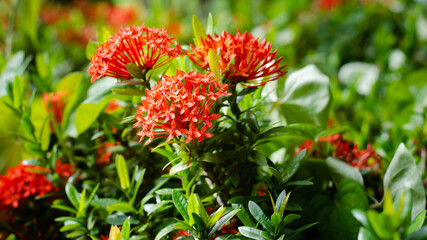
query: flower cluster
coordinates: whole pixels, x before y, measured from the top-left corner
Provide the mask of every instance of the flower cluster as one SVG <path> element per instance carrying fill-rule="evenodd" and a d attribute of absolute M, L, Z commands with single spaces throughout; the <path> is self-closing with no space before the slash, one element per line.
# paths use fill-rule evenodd
<path fill-rule="evenodd" d="M 162 80 L 156 83 L 153 90 L 146 90 L 146 98 L 141 101 L 142 105 L 137 107 L 135 128 L 141 126 L 142 130 L 138 134 L 142 139 L 146 136 L 152 139 L 155 137 L 167 137 L 167 142 L 176 136 L 187 135 L 186 144 L 197 137 L 200 142 L 206 137 L 211 138 L 212 134 L 208 132 L 208 128 L 212 125 L 211 121 L 216 119 L 221 115 L 215 114 L 210 114 L 210 108 L 217 99 L 222 96 L 229 95 L 227 92 L 228 85 L 224 84 L 219 84 L 212 74 L 199 74 L 195 71 L 188 73 L 177 70 L 176 76 L 164 76 Z"/>
<path fill-rule="evenodd" d="M 181 54 L 181 47 L 175 42 L 173 42 L 174 38 L 169 38 L 166 31 L 162 29 L 149 28 L 142 25 L 140 26 L 133 26 L 119 29 L 116 34 L 108 38 L 108 40 L 97 48 L 96 52 L 91 59 L 91 65 L 87 72 L 92 76 L 91 81 L 93 82 L 98 79 L 107 76 L 122 79 L 129 79 L 133 77 L 127 68 L 127 64 L 131 63 L 137 66 L 142 73 L 145 73 L 149 70 L 163 66 L 174 58 Z"/>
<path fill-rule="evenodd" d="M 20 201 L 21 201 L 30 196 L 37 196 L 41 197 L 50 192 L 54 191 L 58 191 L 58 188 L 54 186 L 51 181 L 48 181 L 43 173 L 51 172 L 50 170 L 42 167 L 36 166 L 24 165 L 21 163 L 13 168 L 9 168 L 6 175 L 0 176 L 0 206 L 12 206 L 16 209 L 19 205 Z"/>
<path fill-rule="evenodd" d="M 61 159 L 57 159 L 55 166 L 55 172 L 60 176 L 64 178 L 67 178 L 73 175 L 76 171 L 76 167 L 67 163 L 63 163 L 62 164 Z"/>
<path fill-rule="evenodd" d="M 339 133 L 334 135 L 318 139 L 318 142 L 323 142 L 328 143 L 332 146 L 333 150 L 332 156 L 341 160 L 358 169 L 368 169 L 372 170 L 380 167 L 382 160 L 381 158 L 372 147 L 369 143 L 366 149 L 359 150 L 357 145 L 352 141 L 344 139 Z M 313 146 L 313 140 L 307 140 L 299 147 L 299 151 L 304 149 L 311 150 Z M 314 151 L 316 152 L 316 148 Z"/>
<path fill-rule="evenodd" d="M 281 58 L 276 54 L 277 50 L 272 52 L 272 44 L 264 39 L 259 43 L 259 39 L 246 32 L 242 34 L 239 30 L 235 36 L 224 31 L 221 35 L 214 34 L 214 36 L 208 35 L 206 39 L 201 39 L 201 46 L 197 47 L 191 45 L 191 51 L 186 53 L 194 63 L 205 69 L 209 69 L 208 53 L 211 48 L 215 53 L 219 52 L 220 61 L 219 65 L 225 79 L 234 85 L 240 83 L 243 85 L 253 87 L 265 85 L 266 82 L 275 80 L 287 73 L 283 69 L 285 65 L 280 65 Z"/>
<path fill-rule="evenodd" d="M 47 112 L 53 116 L 53 120 L 56 124 L 60 124 L 62 123 L 65 106 L 65 99 L 67 96 L 67 90 L 62 90 L 64 91 L 60 91 L 51 93 L 44 93 L 42 97 L 45 107 Z M 51 131 L 53 132 L 54 130 L 52 120 L 50 123 L 51 127 Z"/>

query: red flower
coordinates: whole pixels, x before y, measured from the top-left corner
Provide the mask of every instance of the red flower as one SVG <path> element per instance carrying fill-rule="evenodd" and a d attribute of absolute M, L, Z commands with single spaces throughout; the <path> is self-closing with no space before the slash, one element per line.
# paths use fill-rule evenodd
<path fill-rule="evenodd" d="M 150 140 L 156 137 L 167 137 L 166 143 L 176 136 L 187 135 L 186 144 L 197 137 L 200 142 L 206 137 L 212 137 L 212 134 L 207 131 L 207 128 L 212 126 L 211 120 L 217 119 L 220 115 L 216 114 L 209 114 L 210 108 L 217 98 L 230 94 L 226 92 L 229 85 L 223 84 L 219 84 L 212 74 L 199 74 L 195 71 L 188 73 L 177 70 L 176 76 L 164 76 L 162 80 L 156 83 L 153 90 L 146 90 L 146 98 L 141 101 L 142 105 L 138 106 L 134 127 L 141 126 L 141 131 L 137 133 L 143 139 L 146 135 Z"/>
<path fill-rule="evenodd" d="M 110 6 L 107 12 L 106 17 L 107 23 L 114 28 L 116 28 L 135 22 L 137 13 L 135 8 L 132 6 L 118 6 L 112 5 L 114 6 Z"/>
<path fill-rule="evenodd" d="M 330 10 L 340 5 L 341 5 L 344 0 L 319 0 L 318 2 L 318 6 L 324 10 Z"/>
<path fill-rule="evenodd" d="M 128 79 L 132 78 L 126 67 L 127 63 L 132 63 L 139 67 L 140 70 L 146 72 L 151 69 L 160 67 L 171 61 L 175 57 L 181 55 L 181 47 L 176 42 L 172 42 L 175 38 L 169 38 L 166 31 L 162 29 L 148 28 L 143 25 L 139 26 L 133 26 L 119 29 L 115 35 L 109 37 L 107 41 L 98 47 L 96 52 L 91 59 L 91 65 L 87 72 L 92 76 L 91 81 L 93 82 L 98 79 L 106 76 L 123 79 Z"/>
<path fill-rule="evenodd" d="M 45 104 L 45 108 L 48 113 L 53 115 L 53 120 L 56 124 L 60 124 L 62 123 L 64 110 L 66 105 L 64 100 L 67 95 L 67 91 L 66 90 L 62 90 L 62 91 L 50 93 L 43 93 L 42 99 Z M 50 123 L 51 127 L 51 131 L 53 132 L 54 130 L 52 120 L 52 118 Z"/>
<path fill-rule="evenodd" d="M 101 165 L 110 163 L 111 159 L 112 152 L 107 149 L 116 146 L 121 145 L 120 142 L 113 143 L 107 142 L 106 142 L 97 147 L 97 160 L 96 160 L 98 165 Z"/>
<path fill-rule="evenodd" d="M 77 168 L 67 163 L 62 164 L 60 159 L 57 159 L 55 167 L 55 172 L 59 174 L 58 175 L 62 177 L 67 178 L 71 176 L 75 173 L 76 169 Z"/>
<path fill-rule="evenodd" d="M 43 173 L 47 173 L 51 170 L 42 167 L 36 166 L 24 165 L 21 163 L 13 168 L 9 168 L 6 175 L 0 176 L 0 206 L 12 206 L 16 209 L 19 205 L 19 202 L 30 196 L 37 196 L 41 197 L 50 192 L 59 190 L 57 187 L 53 186 L 52 182 L 47 180 Z"/>
<path fill-rule="evenodd" d="M 214 38 L 208 34 L 206 39 L 201 39 L 201 47 L 195 47 L 191 44 L 191 51 L 186 53 L 192 61 L 204 69 L 209 69 L 208 54 L 211 48 L 215 53 L 220 52 L 220 68 L 226 80 L 233 84 L 241 83 L 243 85 L 251 87 L 262 86 L 267 82 L 275 80 L 287 73 L 283 69 L 285 65 L 280 65 L 281 58 L 276 54 L 277 50 L 271 52 L 272 44 L 266 42 L 266 38 L 259 43 L 258 38 L 253 37 L 253 35 L 246 32 L 242 35 L 239 30 L 235 36 L 224 31 L 221 35 L 214 34 Z"/>
<path fill-rule="evenodd" d="M 183 230 L 179 230 L 179 231 L 175 233 L 176 234 L 171 237 L 174 239 L 176 239 L 182 236 L 192 236 L 187 232 L 189 231 Z"/>
<path fill-rule="evenodd" d="M 113 112 L 121 107 L 118 103 L 117 105 L 117 101 L 118 100 L 114 99 L 110 101 L 104 111 L 104 112 L 109 114 Z"/>

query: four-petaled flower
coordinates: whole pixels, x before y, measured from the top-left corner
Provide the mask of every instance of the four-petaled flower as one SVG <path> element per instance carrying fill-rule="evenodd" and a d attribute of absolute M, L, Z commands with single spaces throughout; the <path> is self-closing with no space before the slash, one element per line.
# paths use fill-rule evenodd
<path fill-rule="evenodd" d="M 167 142 L 176 136 L 186 135 L 186 143 L 197 138 L 200 142 L 206 137 L 212 137 L 212 134 L 208 132 L 208 128 L 212 125 L 211 121 L 216 119 L 221 115 L 215 114 L 210 114 L 210 108 L 219 97 L 231 94 L 227 93 L 228 84 L 220 84 L 213 76 L 213 74 L 199 74 L 195 71 L 187 73 L 177 70 L 176 76 L 164 76 L 163 79 L 155 84 L 153 90 L 146 90 L 146 98 L 141 101 L 142 105 L 138 106 L 134 127 L 141 127 L 141 131 L 137 133 L 143 139 L 146 135 L 150 140 L 156 137 L 167 137 Z"/>
<path fill-rule="evenodd" d="M 25 165 L 21 163 L 13 168 L 9 168 L 6 175 L 0 175 L 0 206 L 12 206 L 15 208 L 19 207 L 20 202 L 30 196 L 37 196 L 41 197 L 50 192 L 59 190 L 57 187 L 53 186 L 52 182 L 47 180 L 43 173 L 47 173 L 51 172 L 50 169 L 44 168 L 39 166 L 35 166 Z"/>
<path fill-rule="evenodd" d="M 96 52 L 91 59 L 91 65 L 87 72 L 92 76 L 91 81 L 93 82 L 98 79 L 107 76 L 122 79 L 129 79 L 133 77 L 127 68 L 127 64 L 131 63 L 137 66 L 142 73 L 155 68 L 161 67 L 173 59 L 181 54 L 181 47 L 175 42 L 173 42 L 174 38 L 169 38 L 166 31 L 162 29 L 149 28 L 143 25 L 139 26 L 133 26 L 119 29 L 116 34 L 108 38 L 108 40 L 97 48 Z"/>
<path fill-rule="evenodd" d="M 193 62 L 205 69 L 210 69 L 209 64 L 209 50 L 212 49 L 214 53 L 219 53 L 220 61 L 219 66 L 221 71 L 224 75 L 225 81 L 229 81 L 233 85 L 240 83 L 245 86 L 253 87 L 265 85 L 266 82 L 275 80 L 287 73 L 283 69 L 286 65 L 279 65 L 282 58 L 277 55 L 277 50 L 271 52 L 272 44 L 265 39 L 260 42 L 252 34 L 242 33 L 239 30 L 235 36 L 224 31 L 220 36 L 216 34 L 212 36 L 208 34 L 206 39 L 201 39 L 201 46 L 196 47 L 191 44 L 191 50 L 186 53 Z"/>

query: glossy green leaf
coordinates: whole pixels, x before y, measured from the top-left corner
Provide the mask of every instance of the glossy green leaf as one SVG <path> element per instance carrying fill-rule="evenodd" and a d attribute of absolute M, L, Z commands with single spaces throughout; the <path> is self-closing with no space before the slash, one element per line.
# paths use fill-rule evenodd
<path fill-rule="evenodd" d="M 213 35 L 214 31 L 213 33 L 214 26 L 213 28 L 213 17 L 211 13 L 208 14 L 207 26 L 206 33 L 210 35 Z"/>
<path fill-rule="evenodd" d="M 259 229 L 254 228 L 250 227 L 238 227 L 239 232 L 244 236 L 250 238 L 250 239 L 261 240 L 271 240 L 274 239 L 270 236 L 271 237 L 267 237 L 269 236 L 268 232 L 259 230 Z"/>
<path fill-rule="evenodd" d="M 175 206 L 178 211 L 182 216 L 186 222 L 189 222 L 190 220 L 187 209 L 188 209 L 188 204 L 187 200 L 183 194 L 181 192 L 174 190 L 172 194 L 172 198 L 174 206 Z"/>
<path fill-rule="evenodd" d="M 286 119 L 288 124 L 295 123 L 309 123 L 325 127 L 328 119 L 328 115 L 332 99 L 331 93 L 329 87 L 329 78 L 323 74 L 312 64 L 290 74 L 286 81 L 284 89 L 285 95 L 281 102 L 280 110 Z"/>
<path fill-rule="evenodd" d="M 212 228 L 208 235 L 209 236 L 213 235 L 219 228 L 225 224 L 239 211 L 241 211 L 238 209 L 236 209 L 229 212 L 220 218 L 215 224 Z"/>
<path fill-rule="evenodd" d="M 121 235 L 123 240 L 129 240 L 130 234 L 131 233 L 130 226 L 130 217 L 128 217 L 123 224 L 121 230 Z"/>
<path fill-rule="evenodd" d="M 92 58 L 95 53 L 97 49 L 97 44 L 95 42 L 89 41 L 86 47 L 85 52 L 86 57 L 89 61 Z"/>
<path fill-rule="evenodd" d="M 251 201 L 250 200 L 248 207 L 249 205 L 249 210 L 251 214 L 254 218 L 256 220 L 268 231 L 271 233 L 274 233 L 274 229 L 271 224 L 270 220 L 265 214 L 262 210 L 255 202 Z"/>
<path fill-rule="evenodd" d="M 215 52 L 211 49 L 210 48 L 208 54 L 209 66 L 210 70 L 214 75 L 214 76 L 218 82 L 222 83 L 221 75 L 221 71 L 219 65 L 219 59 Z"/>
<path fill-rule="evenodd" d="M 176 223 L 171 223 L 167 225 L 160 230 L 157 234 L 155 238 L 155 240 L 160 240 L 164 237 L 168 235 L 170 233 L 175 230 L 175 227 Z"/>
<path fill-rule="evenodd" d="M 126 162 L 123 156 L 121 155 L 117 155 L 116 160 L 116 169 L 119 177 L 121 188 L 124 190 L 128 189 L 130 187 L 130 183 L 128 170 Z"/>
<path fill-rule="evenodd" d="M 233 209 L 237 209 L 241 210 L 236 213 L 236 214 L 240 221 L 246 226 L 251 227 L 255 227 L 256 225 L 253 220 L 250 214 L 249 213 L 242 204 L 232 204 Z"/>
<path fill-rule="evenodd" d="M 337 185 L 341 179 L 346 178 L 350 178 L 356 181 L 357 182 L 362 186 L 364 186 L 363 178 L 362 175 L 359 170 L 353 167 L 341 160 L 331 157 L 326 158 L 326 163 L 329 168 L 336 183 Z"/>
<path fill-rule="evenodd" d="M 110 212 L 121 211 L 119 212 L 127 213 L 136 212 L 136 211 L 133 206 L 128 203 L 124 202 L 120 202 L 108 206 L 107 209 Z"/>
<path fill-rule="evenodd" d="M 409 235 L 418 231 L 419 230 L 420 230 L 424 223 L 426 216 L 426 214 L 427 210 L 423 210 L 418 214 L 412 222 L 410 226 L 407 229 L 406 234 Z"/>
<path fill-rule="evenodd" d="M 298 153 L 289 164 L 285 170 L 284 174 L 283 172 L 282 182 L 287 182 L 297 171 L 301 165 L 302 162 L 305 157 L 306 153 L 306 149 L 304 149 Z"/>
<path fill-rule="evenodd" d="M 216 212 L 212 214 L 208 222 L 207 226 L 210 228 L 214 226 L 215 224 L 219 219 L 225 211 L 226 210 L 222 205 Z"/>
<path fill-rule="evenodd" d="M 76 209 L 78 209 L 80 204 L 80 194 L 74 186 L 73 184 L 69 183 L 67 183 L 65 187 L 65 191 L 67 196 L 69 200 Z"/>
<path fill-rule="evenodd" d="M 389 190 L 394 199 L 400 197 L 401 192 L 405 189 L 410 189 L 413 202 L 412 209 L 412 220 L 421 212 L 425 209 L 426 200 L 425 197 L 425 191 L 423 183 L 419 171 L 411 154 L 406 148 L 402 142 L 399 146 L 384 176 L 384 188 Z"/>
<path fill-rule="evenodd" d="M 206 33 L 202 23 L 201 22 L 197 16 L 193 15 L 192 20 L 192 24 L 195 38 L 194 40 L 197 47 L 201 46 L 201 39 L 207 38 L 206 37 Z"/>

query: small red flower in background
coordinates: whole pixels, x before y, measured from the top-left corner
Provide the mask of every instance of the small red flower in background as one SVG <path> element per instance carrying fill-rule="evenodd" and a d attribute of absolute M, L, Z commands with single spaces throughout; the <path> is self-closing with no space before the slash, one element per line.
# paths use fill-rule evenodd
<path fill-rule="evenodd" d="M 133 77 L 128 71 L 126 65 L 133 62 L 142 71 L 146 71 L 163 66 L 181 54 L 181 47 L 175 42 L 173 42 L 174 38 L 169 38 L 166 31 L 162 29 L 148 28 L 143 25 L 139 26 L 133 26 L 119 29 L 116 34 L 108 38 L 108 40 L 97 48 L 96 52 L 91 59 L 91 65 L 88 71 L 92 77 L 91 82 L 106 76 L 123 79 L 129 79 Z"/>
<path fill-rule="evenodd" d="M 343 0 L 319 0 L 318 3 L 317 3 L 320 8 L 324 10 L 330 10 L 335 8 L 342 4 L 345 1 Z"/>
<path fill-rule="evenodd" d="M 164 76 L 162 80 L 156 83 L 153 90 L 146 90 L 146 98 L 141 101 L 142 105 L 137 107 L 135 128 L 141 126 L 141 131 L 137 133 L 140 137 L 140 142 L 146 136 L 151 140 L 155 137 L 167 137 L 166 143 L 176 136 L 187 135 L 186 144 L 197 137 L 200 142 L 206 137 L 213 137 L 207 130 L 212 125 L 211 121 L 216 119 L 221 115 L 209 113 L 211 107 L 217 98 L 230 94 L 226 92 L 229 85 L 223 84 L 219 84 L 212 74 L 199 74 L 195 71 L 188 73 L 177 70 L 176 76 Z"/>
<path fill-rule="evenodd" d="M 280 65 L 281 58 L 276 54 L 277 50 L 271 52 L 272 44 L 266 42 L 266 38 L 259 43 L 258 38 L 255 38 L 252 34 L 242 33 L 239 30 L 235 36 L 224 31 L 221 35 L 215 34 L 213 37 L 208 34 L 206 39 L 201 39 L 201 46 L 197 47 L 191 45 L 191 51 L 186 53 L 194 63 L 205 69 L 209 69 L 208 53 L 211 48 L 215 53 L 220 52 L 220 67 L 225 79 L 234 85 L 240 83 L 245 86 L 254 87 L 263 85 L 270 81 L 277 79 L 287 73 L 283 69 L 286 65 Z"/>
<path fill-rule="evenodd" d="M 57 124 L 61 124 L 63 119 L 63 115 L 66 104 L 65 103 L 65 99 L 67 95 L 67 90 L 62 91 L 50 93 L 43 93 L 42 99 L 45 105 L 46 110 L 48 113 L 53 115 L 53 121 Z M 51 127 L 51 131 L 53 132 L 54 130 L 52 120 L 52 118 L 50 123 Z"/>
<path fill-rule="evenodd" d="M 49 173 L 50 169 L 45 168 L 37 166 L 24 165 L 21 163 L 13 168 L 9 168 L 6 175 L 0 176 L 0 206 L 11 206 L 15 208 L 19 206 L 20 202 L 27 198 L 31 196 L 37 196 L 42 197 L 47 193 L 60 190 L 57 187 L 53 186 L 52 182 L 47 180 L 43 173 Z"/>
<path fill-rule="evenodd" d="M 325 142 L 330 144 L 333 149 L 332 156 L 345 162 L 354 167 L 358 169 L 366 169 L 373 170 L 380 167 L 382 160 L 380 156 L 372 148 L 371 144 L 368 144 L 367 149 L 359 150 L 357 144 L 349 140 L 343 139 L 342 135 L 338 134 L 327 136 L 328 137 L 319 138 L 317 142 Z M 299 147 L 298 153 L 304 149 L 310 150 L 313 146 L 313 140 L 307 140 L 303 143 Z M 319 154 L 315 148 L 314 155 Z"/>
<path fill-rule="evenodd" d="M 121 107 L 118 103 L 117 105 L 117 100 L 115 99 L 113 100 L 111 100 L 108 104 L 104 111 L 105 113 L 109 113 L 108 114 L 113 112 Z"/>
<path fill-rule="evenodd" d="M 137 13 L 135 7 L 131 6 L 117 6 L 113 5 L 111 6 L 110 6 L 106 14 L 106 20 L 108 25 L 114 28 L 118 28 L 124 25 L 126 25 L 130 23 L 135 22 Z"/>
<path fill-rule="evenodd" d="M 175 233 L 172 237 L 174 239 L 176 239 L 182 236 L 192 236 L 187 232 L 189 231 L 183 230 L 179 230 L 179 231 Z"/>
<path fill-rule="evenodd" d="M 55 172 L 59 174 L 58 175 L 62 177 L 67 178 L 71 176 L 75 173 L 76 169 L 76 167 L 71 165 L 67 163 L 63 163 L 62 164 L 61 159 L 57 159 L 55 166 Z"/>
<path fill-rule="evenodd" d="M 112 152 L 107 149 L 116 146 L 121 145 L 120 142 L 112 143 L 108 142 L 104 142 L 106 143 L 103 143 L 97 147 L 97 157 L 96 161 L 98 165 L 100 165 L 107 164 L 111 162 L 111 158 Z"/>

